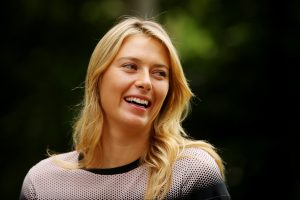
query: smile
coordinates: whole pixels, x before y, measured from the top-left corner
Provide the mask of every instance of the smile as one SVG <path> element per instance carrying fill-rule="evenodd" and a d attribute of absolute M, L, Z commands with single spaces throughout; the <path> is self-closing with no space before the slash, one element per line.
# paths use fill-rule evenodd
<path fill-rule="evenodd" d="M 151 103 L 151 102 L 145 99 L 143 99 L 136 97 L 126 97 L 125 100 L 126 102 L 140 106 L 145 107 L 143 108 L 147 108 L 150 107 Z"/>

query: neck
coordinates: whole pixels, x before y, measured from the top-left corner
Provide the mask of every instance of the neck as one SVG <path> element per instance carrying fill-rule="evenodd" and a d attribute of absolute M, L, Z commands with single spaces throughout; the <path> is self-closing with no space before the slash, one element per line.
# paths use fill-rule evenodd
<path fill-rule="evenodd" d="M 148 149 L 150 133 L 150 128 L 146 131 L 138 130 L 132 130 L 133 128 L 127 130 L 123 128 L 121 129 L 115 126 L 113 128 L 105 126 L 103 128 L 101 139 L 101 151 L 99 157 L 101 159 L 89 167 L 94 168 L 112 168 L 122 166 L 130 163 L 136 160 L 146 153 Z"/>

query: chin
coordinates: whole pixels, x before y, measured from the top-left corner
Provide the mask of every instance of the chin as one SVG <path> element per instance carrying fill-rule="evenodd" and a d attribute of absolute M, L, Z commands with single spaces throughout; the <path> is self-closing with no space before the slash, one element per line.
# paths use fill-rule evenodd
<path fill-rule="evenodd" d="M 126 125 L 127 126 L 131 128 L 137 129 L 141 129 L 149 127 L 149 124 L 150 122 L 144 119 L 132 118 L 130 119 L 128 119 L 124 121 Z"/>

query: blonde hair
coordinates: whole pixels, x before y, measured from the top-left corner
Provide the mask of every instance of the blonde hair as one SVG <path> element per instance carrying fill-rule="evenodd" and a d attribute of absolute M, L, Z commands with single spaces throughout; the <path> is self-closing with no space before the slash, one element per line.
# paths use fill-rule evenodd
<path fill-rule="evenodd" d="M 118 52 L 125 38 L 137 34 L 144 34 L 158 40 L 165 46 L 168 51 L 170 59 L 170 76 L 169 83 L 170 87 L 166 99 L 160 112 L 154 122 L 153 127 L 153 132 L 148 152 L 139 160 L 149 168 L 149 175 L 147 187 L 145 195 L 145 199 L 161 199 L 165 197 L 170 188 L 172 177 L 172 167 L 174 163 L 179 157 L 181 151 L 187 147 L 197 147 L 205 150 L 215 159 L 222 175 L 224 170 L 222 161 L 212 145 L 204 141 L 195 141 L 188 139 L 187 135 L 182 127 L 181 123 L 186 116 L 189 110 L 189 102 L 193 94 L 189 87 L 183 72 L 179 58 L 170 38 L 161 25 L 154 21 L 150 20 L 144 20 L 130 17 L 123 20 L 117 24 L 104 35 L 95 48 L 91 56 L 87 72 L 85 86 L 85 95 L 81 111 L 74 125 L 74 135 L 73 133 L 74 148 L 83 154 L 83 158 L 79 163 L 79 167 L 85 167 L 94 162 L 100 150 L 101 131 L 103 124 L 103 114 L 100 103 L 99 90 L 99 79 L 111 63 Z"/>

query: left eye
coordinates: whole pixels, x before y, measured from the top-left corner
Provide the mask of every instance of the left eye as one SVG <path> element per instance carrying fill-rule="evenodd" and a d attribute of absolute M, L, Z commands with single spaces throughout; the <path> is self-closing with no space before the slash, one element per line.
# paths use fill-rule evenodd
<path fill-rule="evenodd" d="M 167 77 L 168 73 L 167 75 L 167 72 L 163 71 L 156 71 L 154 74 L 160 77 Z"/>

